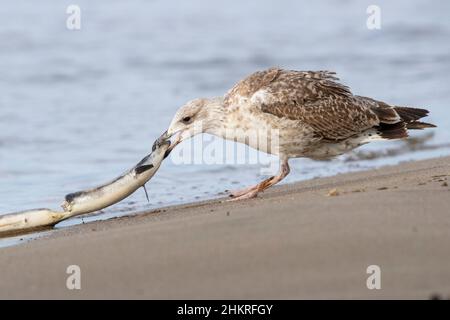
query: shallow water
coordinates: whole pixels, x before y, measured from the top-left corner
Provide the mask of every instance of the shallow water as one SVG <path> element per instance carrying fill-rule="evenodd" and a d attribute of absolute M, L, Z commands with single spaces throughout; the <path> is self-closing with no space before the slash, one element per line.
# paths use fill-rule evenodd
<path fill-rule="evenodd" d="M 97 185 L 110 180 L 132 166 L 150 151 L 154 139 L 165 130 L 177 108 L 191 98 L 222 95 L 239 79 L 256 70 L 274 66 L 302 70 L 328 69 L 336 71 L 344 83 L 355 93 L 376 98 L 393 104 L 424 107 L 432 110 L 429 120 L 440 127 L 418 148 L 407 148 L 404 142 L 385 142 L 368 145 L 331 162 L 318 162 L 302 159 L 292 161 L 292 172 L 285 182 L 377 167 L 383 165 L 450 154 L 449 110 L 450 50 L 450 1 L 378 1 L 382 19 L 381 30 L 368 30 L 366 8 L 372 1 L 226 1 L 183 1 L 176 4 L 162 1 L 75 1 L 82 9 L 81 31 L 69 31 L 65 25 L 67 1 L 39 1 L 39 6 L 30 0 L 3 1 L 0 10 L 0 208 L 3 213 L 39 207 L 58 208 L 65 194 Z M 84 220 L 101 219 L 167 205 L 216 197 L 226 189 L 243 187 L 262 179 L 258 165 L 177 165 L 169 158 L 148 186 L 150 203 L 146 202 L 144 191 L 138 192 L 122 202 Z M 58 225 L 65 226 L 82 221 L 77 218 Z M 426 132 L 418 132 L 413 137 L 422 137 Z M 398 147 L 405 152 L 395 152 Z"/>

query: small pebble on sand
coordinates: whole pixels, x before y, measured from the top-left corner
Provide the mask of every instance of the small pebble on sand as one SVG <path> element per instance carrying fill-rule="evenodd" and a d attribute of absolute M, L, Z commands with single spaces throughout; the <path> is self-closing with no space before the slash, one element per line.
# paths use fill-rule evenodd
<path fill-rule="evenodd" d="M 331 197 L 332 196 L 338 196 L 340 194 L 338 190 L 335 188 L 331 190 L 330 190 L 327 195 L 327 196 Z"/>

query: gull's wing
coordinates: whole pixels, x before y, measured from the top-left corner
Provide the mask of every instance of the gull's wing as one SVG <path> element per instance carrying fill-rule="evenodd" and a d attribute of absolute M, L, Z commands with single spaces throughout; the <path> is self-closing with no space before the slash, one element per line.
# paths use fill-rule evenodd
<path fill-rule="evenodd" d="M 398 115 L 390 106 L 377 101 L 356 96 L 351 93 L 348 87 L 338 83 L 338 79 L 333 72 L 323 71 L 295 71 L 273 68 L 263 71 L 257 72 L 242 80 L 228 92 L 224 99 L 225 103 L 231 107 L 246 100 L 263 112 L 282 118 L 297 120 L 313 128 L 316 135 L 328 140 L 342 140 L 378 125 L 382 122 L 387 123 L 395 123 L 401 120 Z"/>

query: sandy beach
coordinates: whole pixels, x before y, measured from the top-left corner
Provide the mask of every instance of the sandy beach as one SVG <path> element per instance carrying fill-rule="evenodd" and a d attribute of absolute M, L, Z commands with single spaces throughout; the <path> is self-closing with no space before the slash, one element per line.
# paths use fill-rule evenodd
<path fill-rule="evenodd" d="M 53 231 L 50 236 L 22 245 L 0 249 L 0 264 L 2 271 L 0 282 L 0 298 L 73 298 L 230 299 L 318 299 L 341 298 L 345 299 L 406 298 L 428 299 L 436 295 L 450 297 L 450 157 L 398 165 L 365 172 L 346 174 L 275 187 L 256 199 L 240 202 L 224 202 L 219 200 L 165 208 L 135 216 L 91 223 Z M 78 265 L 81 269 L 81 290 L 68 290 L 66 285 L 68 265 Z M 378 265 L 381 271 L 381 289 L 369 290 L 366 285 L 368 265 Z"/>

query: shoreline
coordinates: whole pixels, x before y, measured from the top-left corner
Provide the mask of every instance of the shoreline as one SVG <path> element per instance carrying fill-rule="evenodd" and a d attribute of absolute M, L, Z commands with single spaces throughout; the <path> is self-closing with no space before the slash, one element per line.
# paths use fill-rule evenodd
<path fill-rule="evenodd" d="M 5 266 L 0 284 L 0 298 L 124 298 L 213 299 L 218 298 L 253 299 L 288 298 L 419 298 L 426 299 L 435 294 L 450 296 L 450 244 L 448 213 L 450 209 L 450 156 L 375 169 L 292 183 L 270 189 L 256 199 L 237 202 L 224 202 L 220 199 L 166 207 L 141 213 L 54 230 L 48 235 L 18 246 L 0 248 L 0 265 Z M 82 290 L 68 290 L 65 286 L 66 268 L 73 263 L 79 265 L 82 271 Z M 368 290 L 366 286 L 366 267 L 373 264 L 379 265 L 383 274 L 382 290 Z"/>

